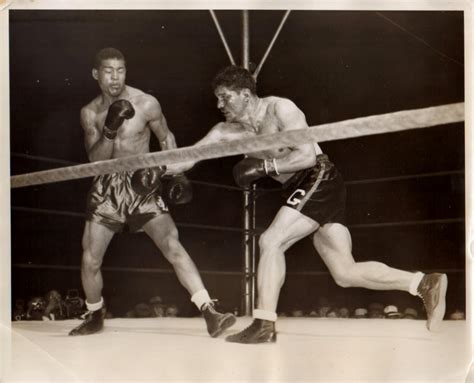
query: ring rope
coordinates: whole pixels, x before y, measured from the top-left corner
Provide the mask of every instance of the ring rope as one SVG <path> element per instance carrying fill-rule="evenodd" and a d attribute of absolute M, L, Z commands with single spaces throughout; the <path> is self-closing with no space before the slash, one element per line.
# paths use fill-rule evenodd
<path fill-rule="evenodd" d="M 174 274 L 176 272 L 172 269 L 147 268 L 115 267 L 102 267 L 102 271 L 123 272 L 146 273 Z M 28 269 L 37 269 L 75 271 L 80 270 L 80 266 L 37 264 L 30 264 L 18 263 L 12 265 L 13 268 Z M 245 275 L 247 276 L 257 274 L 243 271 L 233 271 L 211 270 L 199 270 L 200 274 L 231 276 L 238 276 Z M 321 271 L 294 271 L 288 270 L 287 275 L 292 276 L 296 275 L 301 276 L 321 276 L 330 275 L 329 271 L 325 270 Z M 448 273 L 465 273 L 465 269 L 424 269 L 420 272 L 429 273 L 437 272 Z"/>
<path fill-rule="evenodd" d="M 348 225 L 348 228 L 352 229 L 369 228 L 378 228 L 400 226 L 412 226 L 419 225 L 442 224 L 461 223 L 465 222 L 464 218 L 449 218 L 447 219 L 435 219 L 412 221 L 399 221 L 378 223 L 368 224 L 356 224 Z"/>
<path fill-rule="evenodd" d="M 373 183 L 386 182 L 390 182 L 423 178 L 436 177 L 451 175 L 464 175 L 464 169 L 458 169 L 460 170 L 455 170 L 436 172 L 417 174 L 406 175 L 400 176 L 387 177 L 368 179 L 345 181 L 345 185 L 355 185 Z"/>
<path fill-rule="evenodd" d="M 26 159 L 34 160 L 43 162 L 56 163 L 64 165 L 77 165 L 81 163 L 71 161 L 41 156 L 25 154 L 23 153 L 12 152 L 9 154 L 13 157 L 16 157 Z M 224 184 L 220 184 L 204 181 L 189 180 L 191 183 L 199 185 L 207 186 L 224 189 L 232 191 L 243 191 L 240 187 L 229 185 Z"/>
<path fill-rule="evenodd" d="M 465 223 L 464 218 L 449 218 L 445 219 L 436 219 L 412 221 L 399 221 L 364 224 L 349 224 L 348 228 L 353 229 L 376 228 L 383 227 L 406 226 L 437 224 Z M 177 222 L 176 226 L 184 227 L 222 231 L 242 232 L 256 235 L 260 235 L 266 229 L 259 227 L 255 228 L 255 230 L 248 230 L 240 228 L 236 228 L 223 226 L 183 223 Z M 35 208 L 26 207 L 12 206 L 12 211 L 27 212 L 42 214 L 61 215 L 81 218 L 85 218 L 85 213 L 81 213 L 66 211 L 55 210 Z"/>
<path fill-rule="evenodd" d="M 395 181 L 434 177 L 452 175 L 464 175 L 464 169 L 459 169 L 455 170 L 451 170 L 436 172 L 412 174 L 397 176 L 353 180 L 345 181 L 345 185 L 354 185 Z M 67 164 L 78 164 L 80 163 L 60 159 L 56 159 L 48 157 L 13 152 L 9 155 L 16 157 L 42 161 L 45 162 Z M 219 188 L 230 190 L 242 191 L 241 187 L 223 184 L 218 184 L 205 181 L 198 181 L 190 179 L 189 181 L 194 184 Z M 281 188 L 266 188 L 264 189 L 259 189 L 258 191 L 272 192 L 275 191 L 281 191 Z"/>
<path fill-rule="evenodd" d="M 45 214 L 66 216 L 73 217 L 81 218 L 85 218 L 86 214 L 82 213 L 67 211 L 56 210 L 36 208 L 25 207 L 15 206 L 11 206 L 12 211 L 24 212 L 28 212 L 40 214 Z M 219 231 L 236 232 L 246 232 L 250 231 L 242 228 L 237 228 L 225 226 L 186 223 L 176 222 L 176 225 L 180 227 L 193 228 L 211 230 Z"/>
<path fill-rule="evenodd" d="M 115 267 L 101 267 L 101 271 L 126 272 L 153 273 L 169 274 L 173 274 L 175 273 L 174 269 L 146 268 Z M 69 270 L 74 271 L 82 269 L 80 266 L 60 265 L 36 264 L 28 264 L 19 263 L 11 265 L 16 268 L 29 269 L 40 269 L 63 270 Z M 233 271 L 211 270 L 199 270 L 199 274 L 205 274 L 226 275 L 224 276 L 234 275 L 239 276 L 248 274 L 242 271 Z"/>
<path fill-rule="evenodd" d="M 425 173 L 413 174 L 398 176 L 375 178 L 364 179 L 356 180 L 344 181 L 344 185 L 348 186 L 388 182 L 393 182 L 405 180 L 419 179 L 422 178 L 439 177 L 451 175 L 459 175 L 464 176 L 465 172 L 464 169 L 459 169 L 457 170 L 452 170 L 437 172 Z M 261 188 L 257 189 L 257 197 L 263 196 L 269 193 L 277 192 L 281 192 L 282 188 L 280 187 L 276 187 L 272 188 Z"/>
<path fill-rule="evenodd" d="M 294 130 L 219 143 L 181 148 L 107 160 L 67 167 L 18 175 L 11 177 L 11 187 L 15 188 L 41 184 L 82 178 L 116 172 L 132 170 L 189 161 L 199 161 L 260 151 L 274 148 L 285 147 L 304 144 L 315 141 L 320 142 L 414 129 L 456 123 L 464 121 L 464 103 L 457 103 L 419 109 L 402 111 L 342 121 L 314 126 L 307 129 Z"/>
<path fill-rule="evenodd" d="M 74 165 L 79 164 L 76 162 L 59 159 L 55 159 L 48 157 L 33 155 L 22 153 L 11 152 L 10 154 L 12 157 L 16 157 L 20 158 L 33 160 L 43 162 L 56 163 L 64 165 Z"/>

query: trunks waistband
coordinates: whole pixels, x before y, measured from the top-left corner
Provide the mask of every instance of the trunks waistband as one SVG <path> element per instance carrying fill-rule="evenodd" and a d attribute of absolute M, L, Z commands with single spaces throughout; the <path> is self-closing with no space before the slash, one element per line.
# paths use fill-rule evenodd
<path fill-rule="evenodd" d="M 324 154 L 318 154 L 316 157 L 316 163 L 313 167 L 305 169 L 298 171 L 289 179 L 282 185 L 283 189 L 299 184 L 301 180 L 302 180 L 310 173 L 316 170 L 317 172 L 321 167 L 321 165 L 326 164 L 333 165 L 329 159 L 328 155 Z"/>

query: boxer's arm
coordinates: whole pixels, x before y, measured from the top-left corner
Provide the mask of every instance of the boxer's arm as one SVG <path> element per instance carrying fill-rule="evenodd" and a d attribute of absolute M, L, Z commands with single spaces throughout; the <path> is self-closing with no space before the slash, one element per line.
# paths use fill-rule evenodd
<path fill-rule="evenodd" d="M 88 157 L 91 162 L 109 159 L 112 157 L 114 145 L 112 140 L 106 139 L 101 130 L 97 127 L 96 120 L 96 113 L 86 107 L 83 107 L 80 116 L 81 125 L 84 131 L 85 147 Z"/>
<path fill-rule="evenodd" d="M 224 125 L 223 123 L 219 123 L 213 127 L 203 138 L 196 142 L 193 146 L 197 146 L 210 144 L 225 141 Z M 196 165 L 198 161 L 187 161 L 168 165 L 167 170 L 167 174 L 179 174 L 185 172 L 189 170 Z"/>
<path fill-rule="evenodd" d="M 166 119 L 162 111 L 161 106 L 156 98 L 148 94 L 144 102 L 144 108 L 148 121 L 148 125 L 153 133 L 157 138 L 159 142 L 160 147 L 162 150 L 175 149 L 177 146 L 174 134 L 170 130 L 167 123 Z"/>
<path fill-rule="evenodd" d="M 316 154 L 314 145 L 318 145 L 315 143 L 311 143 L 292 147 L 290 152 L 286 155 L 280 158 L 274 160 L 278 173 L 291 173 L 314 166 L 316 162 Z M 287 99 L 281 99 L 275 106 L 275 115 L 277 119 L 280 131 L 296 130 L 309 128 L 304 114 L 293 102 Z"/>

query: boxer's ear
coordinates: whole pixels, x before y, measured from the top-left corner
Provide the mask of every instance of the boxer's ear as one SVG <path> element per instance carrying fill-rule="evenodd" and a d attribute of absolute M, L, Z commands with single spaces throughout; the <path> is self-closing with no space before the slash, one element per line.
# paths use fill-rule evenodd
<path fill-rule="evenodd" d="M 241 94 L 242 94 L 245 101 L 248 102 L 251 96 L 251 93 L 249 89 L 248 88 L 244 88 L 241 90 Z"/>
<path fill-rule="evenodd" d="M 96 80 L 98 80 L 98 70 L 94 68 L 92 70 L 92 77 Z"/>

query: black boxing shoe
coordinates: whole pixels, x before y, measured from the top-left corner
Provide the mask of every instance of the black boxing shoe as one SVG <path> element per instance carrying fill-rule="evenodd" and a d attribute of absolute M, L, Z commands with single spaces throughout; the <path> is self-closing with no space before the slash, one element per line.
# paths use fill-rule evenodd
<path fill-rule="evenodd" d="M 226 337 L 227 342 L 250 344 L 271 343 L 275 343 L 277 338 L 276 333 L 275 326 L 275 322 L 266 320 L 258 319 L 254 319 L 251 325 L 246 328 L 242 331 L 238 333 Z"/>
<path fill-rule="evenodd" d="M 231 313 L 220 313 L 215 309 L 213 301 L 209 303 L 205 304 L 201 310 L 202 313 L 207 325 L 207 330 L 211 337 L 217 337 L 221 334 L 228 328 L 235 324 L 236 320 L 235 316 Z"/>
<path fill-rule="evenodd" d="M 83 335 L 87 335 L 99 332 L 103 329 L 105 314 L 106 316 L 106 309 L 104 305 L 101 309 L 94 311 L 90 311 L 86 313 L 84 321 L 78 326 L 70 331 L 69 334 L 71 336 Z"/>
<path fill-rule="evenodd" d="M 422 298 L 427 316 L 427 321 L 426 325 L 429 331 L 437 331 L 439 328 L 445 315 L 446 303 L 445 299 L 448 281 L 446 274 L 436 273 L 424 275 L 417 289 L 418 295 Z"/>

